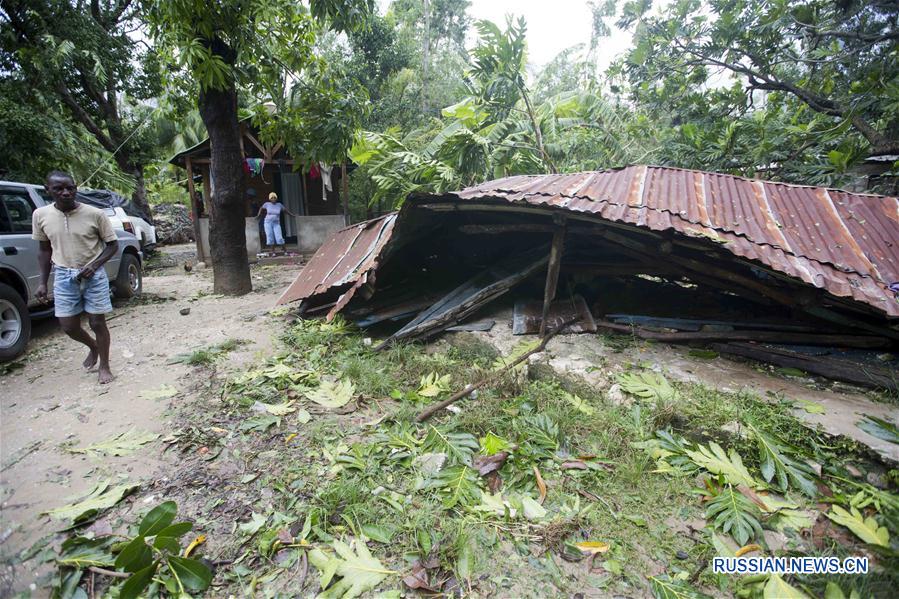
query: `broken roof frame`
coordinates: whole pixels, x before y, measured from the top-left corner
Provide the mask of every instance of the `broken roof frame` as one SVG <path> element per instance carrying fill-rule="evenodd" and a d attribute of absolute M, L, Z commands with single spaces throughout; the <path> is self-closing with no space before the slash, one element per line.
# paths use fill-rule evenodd
<path fill-rule="evenodd" d="M 403 224 L 415 210 L 539 213 L 592 227 L 590 231 L 628 252 L 661 254 L 699 279 L 709 274 L 750 289 L 777 302 L 797 306 L 816 317 L 898 338 L 898 332 L 844 316 L 820 305 L 820 296 L 853 312 L 892 319 L 899 317 L 899 304 L 889 286 L 899 279 L 899 201 L 895 198 L 742 178 L 728 175 L 664 167 L 632 166 L 617 170 L 556 175 L 516 176 L 489 182 L 454 193 L 412 195 L 400 211 L 338 231 L 318 252 L 293 284 L 280 296 L 279 304 L 302 300 L 305 309 L 323 297 L 337 295 L 336 300 L 318 308 L 330 307 L 329 319 L 346 306 L 361 288 L 373 293 L 376 273 L 406 236 Z M 715 261 L 707 263 L 677 255 L 676 247 L 698 250 Z M 729 262 L 748 268 L 755 279 L 715 265 Z M 792 289 L 779 289 L 762 281 L 765 276 L 791 285 Z M 634 236 L 649 240 L 649 245 L 634 243 Z"/>

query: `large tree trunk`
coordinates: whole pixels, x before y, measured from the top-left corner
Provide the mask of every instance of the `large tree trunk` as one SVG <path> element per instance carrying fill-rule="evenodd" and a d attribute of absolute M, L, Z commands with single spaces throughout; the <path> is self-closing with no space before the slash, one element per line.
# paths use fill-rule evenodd
<path fill-rule="evenodd" d="M 240 143 L 240 133 L 237 109 L 237 94 L 232 84 L 225 90 L 209 89 L 200 93 L 198 107 L 210 139 L 211 157 L 210 175 L 215 185 L 211 195 L 211 206 L 209 240 L 214 282 L 214 292 L 227 295 L 243 295 L 252 290 L 246 246 L 242 159 Z"/>
<path fill-rule="evenodd" d="M 150 224 L 154 224 L 152 218 L 152 214 L 147 197 L 146 184 L 144 176 L 144 166 L 140 164 L 134 164 L 128 154 L 120 154 L 116 156 L 116 161 L 121 171 L 132 176 L 135 183 L 135 187 L 132 196 L 132 200 L 136 206 L 146 213 L 149 218 Z"/>
<path fill-rule="evenodd" d="M 154 224 L 152 211 L 149 204 L 144 176 L 144 167 L 141 165 L 132 165 L 128 172 L 133 176 L 135 183 L 135 187 L 132 196 L 133 202 L 142 210 L 143 210 L 149 219 L 150 224 Z"/>

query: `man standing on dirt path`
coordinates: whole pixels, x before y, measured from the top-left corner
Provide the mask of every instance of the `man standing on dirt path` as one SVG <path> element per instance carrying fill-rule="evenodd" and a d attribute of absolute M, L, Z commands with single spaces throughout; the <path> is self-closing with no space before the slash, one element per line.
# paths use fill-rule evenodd
<path fill-rule="evenodd" d="M 62 329 L 69 337 L 86 345 L 90 350 L 83 364 L 84 369 L 91 370 L 99 360 L 99 384 L 106 384 L 114 380 L 109 366 L 110 335 L 104 315 L 112 311 L 109 282 L 103 266 L 117 251 L 118 239 L 108 218 L 102 210 L 76 201 L 76 186 L 72 177 L 65 172 L 53 171 L 47 176 L 46 188 L 55 203 L 36 209 L 33 214 L 33 238 L 39 242 L 40 283 L 36 291 L 37 299 L 47 302 L 47 286 L 52 262 L 54 285 L 55 314 L 59 319 Z M 86 312 L 94 338 L 81 327 L 81 312 Z"/>

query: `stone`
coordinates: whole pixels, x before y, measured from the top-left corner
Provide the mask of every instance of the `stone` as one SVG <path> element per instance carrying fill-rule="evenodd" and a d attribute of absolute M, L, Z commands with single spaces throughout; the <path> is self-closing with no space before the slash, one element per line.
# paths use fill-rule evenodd
<path fill-rule="evenodd" d="M 186 307 L 181 309 L 180 308 L 179 313 L 180 315 L 185 316 L 189 314 L 191 310 L 191 308 L 190 307 Z"/>
<path fill-rule="evenodd" d="M 614 383 L 609 389 L 607 393 L 607 398 L 609 402 L 616 406 L 629 405 L 631 401 L 630 397 L 625 394 L 618 383 Z"/>

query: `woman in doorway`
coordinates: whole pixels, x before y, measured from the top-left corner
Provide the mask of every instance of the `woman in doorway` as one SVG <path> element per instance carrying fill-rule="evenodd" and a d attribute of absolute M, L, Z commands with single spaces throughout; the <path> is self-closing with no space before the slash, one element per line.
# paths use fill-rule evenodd
<path fill-rule="evenodd" d="M 280 221 L 280 215 L 282 211 L 291 216 L 296 217 L 287 207 L 280 203 L 277 193 L 271 192 L 268 197 L 268 201 L 261 206 L 256 216 L 258 218 L 264 215 L 264 227 L 266 238 L 266 246 L 272 246 L 273 253 L 275 246 L 281 245 L 282 253 L 286 254 L 286 247 L 282 232 Z"/>

